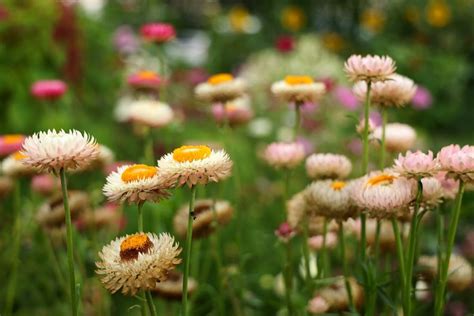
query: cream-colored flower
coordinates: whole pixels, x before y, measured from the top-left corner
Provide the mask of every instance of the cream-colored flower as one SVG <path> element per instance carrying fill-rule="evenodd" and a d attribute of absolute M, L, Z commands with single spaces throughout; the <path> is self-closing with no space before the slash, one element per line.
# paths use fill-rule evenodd
<path fill-rule="evenodd" d="M 85 133 L 83 134 L 75 129 L 68 132 L 62 130 L 58 132 L 54 130 L 49 130 L 46 132 L 40 132 L 26 138 L 23 144 L 22 154 L 25 156 L 22 160 L 24 164 L 44 170 L 58 172 L 62 169 L 69 170 L 82 169 L 91 163 L 99 155 L 99 150 L 95 139 L 91 136 Z"/>
<path fill-rule="evenodd" d="M 218 225 L 223 225 L 227 223 L 231 220 L 233 213 L 233 209 L 229 202 L 224 200 L 218 200 L 214 201 L 209 199 L 204 200 L 197 200 L 194 206 L 194 210 L 192 215 L 194 219 L 192 225 L 193 234 L 192 235 L 193 238 L 199 238 L 206 237 L 216 229 L 214 222 Z M 189 211 L 189 205 L 185 203 L 177 212 L 173 221 L 174 229 L 177 235 L 184 238 L 187 233 L 187 226 Z"/>
<path fill-rule="evenodd" d="M 353 204 L 350 196 L 352 191 L 352 183 L 342 181 L 323 180 L 319 181 L 316 181 L 309 185 L 305 191 L 305 196 L 307 204 L 307 207 L 314 211 L 315 214 L 331 219 L 342 220 L 356 216 L 358 210 Z"/>
<path fill-rule="evenodd" d="M 228 178 L 231 174 L 233 164 L 228 155 L 224 150 L 220 150 L 216 151 L 205 145 L 185 145 L 176 149 L 171 153 L 164 155 L 158 162 L 160 172 L 165 182 L 169 185 L 174 185 L 181 186 L 185 184 L 189 186 L 200 184 L 206 184 L 209 182 L 217 182 Z"/>
<path fill-rule="evenodd" d="M 157 167 L 140 164 L 136 164 L 134 165 L 125 165 L 120 167 L 109 175 L 106 180 L 107 182 L 103 188 L 103 193 L 111 201 L 116 201 L 134 203 L 140 203 L 149 200 L 154 201 L 158 201 L 169 196 L 168 190 L 171 186 L 166 185 L 161 177 L 161 172 Z"/>
<path fill-rule="evenodd" d="M 179 246 L 171 235 L 164 233 L 158 235 L 151 233 L 138 233 L 117 238 L 107 245 L 103 247 L 99 254 L 100 261 L 96 262 L 97 269 L 96 273 L 100 275 L 100 280 L 108 290 L 114 293 L 120 290 L 123 294 L 134 295 L 140 290 L 150 290 L 155 288 L 156 283 L 167 279 L 168 273 L 176 267 L 181 261 L 178 257 L 181 251 Z"/>
<path fill-rule="evenodd" d="M 396 123 L 390 123 L 386 125 L 385 132 L 385 147 L 387 151 L 392 152 L 404 152 L 412 148 L 414 145 L 417 137 L 416 132 L 412 127 L 406 124 Z M 382 137 L 382 125 L 376 128 L 371 136 L 372 139 L 377 141 L 377 145 L 381 141 Z"/>
<path fill-rule="evenodd" d="M 245 93 L 246 89 L 246 84 L 244 80 L 239 78 L 234 78 L 231 74 L 225 73 L 221 73 L 210 77 L 207 81 L 196 86 L 195 91 L 196 96 L 200 99 L 206 101 L 214 103 L 215 102 L 225 102 L 241 97 Z"/>
<path fill-rule="evenodd" d="M 304 159 L 305 155 L 304 146 L 300 143 L 295 142 L 291 143 L 275 142 L 266 147 L 263 156 L 264 160 L 270 165 L 276 168 L 287 168 L 291 169 L 294 168 Z"/>
<path fill-rule="evenodd" d="M 27 157 L 20 152 L 17 152 L 10 155 L 4 159 L 1 163 L 1 168 L 2 173 L 8 176 L 13 177 L 30 176 L 35 174 L 39 172 L 38 168 L 22 163 L 22 160 Z"/>
<path fill-rule="evenodd" d="M 346 156 L 342 155 L 332 154 L 329 153 L 325 154 L 313 154 L 309 156 L 306 160 L 306 169 L 308 176 L 314 179 L 344 179 L 351 173 L 352 169 L 352 163 Z"/>
<path fill-rule="evenodd" d="M 163 127 L 167 125 L 173 121 L 174 115 L 173 111 L 169 105 L 156 100 L 150 99 L 142 99 L 131 102 L 127 108 L 127 120 L 134 123 L 154 128 L 158 128 Z"/>
<path fill-rule="evenodd" d="M 473 270 L 471 264 L 464 258 L 458 255 L 453 254 L 450 258 L 448 268 L 448 276 L 447 285 L 450 290 L 455 292 L 459 292 L 464 290 L 469 287 L 472 283 L 473 279 Z M 437 276 L 438 264 L 438 260 L 437 256 L 421 256 L 418 261 L 418 264 L 421 268 L 421 273 L 429 280 L 435 280 Z"/>
<path fill-rule="evenodd" d="M 315 102 L 319 100 L 324 94 L 326 90 L 324 84 L 320 82 L 316 82 L 309 76 L 296 76 L 292 75 L 290 76 L 286 76 L 284 80 L 278 81 L 274 83 L 271 88 L 272 93 L 278 98 L 289 103 L 296 103 Z"/>

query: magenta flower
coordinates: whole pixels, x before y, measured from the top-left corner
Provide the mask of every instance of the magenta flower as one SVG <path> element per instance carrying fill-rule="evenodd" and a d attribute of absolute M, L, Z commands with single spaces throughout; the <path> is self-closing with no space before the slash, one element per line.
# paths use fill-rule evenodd
<path fill-rule="evenodd" d="M 162 43 L 170 41 L 176 37 L 176 33 L 174 28 L 171 24 L 165 23 L 149 23 L 141 26 L 140 32 L 142 36 L 145 40 L 158 43 Z"/>
<path fill-rule="evenodd" d="M 275 48 L 276 46 L 277 50 L 283 53 L 291 52 L 294 48 L 294 40 L 292 36 L 284 35 L 278 37 L 275 43 Z"/>
<path fill-rule="evenodd" d="M 436 161 L 433 157 L 432 151 L 430 151 L 426 154 L 420 151 L 413 152 L 407 151 L 405 155 L 399 154 L 398 159 L 395 160 L 394 165 L 394 170 L 404 176 L 408 178 L 413 178 L 428 177 L 433 176 L 436 172 L 438 167 Z"/>
<path fill-rule="evenodd" d="M 128 76 L 127 81 L 127 82 L 131 87 L 141 89 L 158 89 L 162 83 L 162 80 L 157 73 L 147 70 L 143 70 Z"/>
<path fill-rule="evenodd" d="M 303 145 L 299 143 L 273 143 L 268 145 L 264 153 L 264 160 L 270 165 L 277 168 L 293 168 L 297 166 L 305 157 L 305 153 Z"/>
<path fill-rule="evenodd" d="M 459 145 L 450 145 L 442 148 L 437 156 L 441 171 L 447 171 L 449 176 L 460 179 L 466 182 L 470 182 L 474 181 L 474 146 L 467 145 L 461 148 Z"/>
<path fill-rule="evenodd" d="M 287 242 L 291 239 L 296 235 L 296 232 L 291 226 L 288 222 L 284 222 L 275 230 L 275 234 L 279 239 L 279 240 L 283 242 Z"/>
<path fill-rule="evenodd" d="M 59 80 L 42 80 L 34 83 L 31 87 L 31 93 L 36 99 L 43 100 L 55 100 L 61 97 L 67 90 L 67 85 L 63 81 Z"/>
<path fill-rule="evenodd" d="M 344 107 L 349 110 L 355 110 L 359 107 L 360 103 L 359 101 L 352 91 L 352 90 L 346 87 L 342 86 L 339 86 L 334 89 L 333 94 L 334 98 Z"/>
<path fill-rule="evenodd" d="M 414 109 L 423 110 L 428 108 L 431 107 L 433 100 L 432 96 L 429 90 L 426 88 L 422 86 L 418 86 L 413 97 L 411 101 Z"/>
<path fill-rule="evenodd" d="M 350 81 L 354 82 L 362 80 L 367 82 L 371 82 L 384 81 L 391 75 L 395 72 L 396 68 L 395 63 L 391 57 L 387 56 L 368 55 L 364 57 L 360 55 L 353 55 L 348 58 L 344 65 L 345 71 L 347 76 Z"/>
<path fill-rule="evenodd" d="M 23 143 L 26 137 L 26 136 L 19 134 L 10 134 L 8 135 L 1 135 L 0 138 L 0 156 L 7 156 L 21 150 L 22 146 Z"/>

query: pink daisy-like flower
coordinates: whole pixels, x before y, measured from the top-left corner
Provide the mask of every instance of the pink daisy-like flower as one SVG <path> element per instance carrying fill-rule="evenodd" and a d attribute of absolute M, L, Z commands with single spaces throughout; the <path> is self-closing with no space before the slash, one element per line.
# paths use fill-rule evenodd
<path fill-rule="evenodd" d="M 254 114 L 252 109 L 250 105 L 250 100 L 248 96 L 244 96 L 227 102 L 225 104 L 219 103 L 213 105 L 211 110 L 214 118 L 216 122 L 221 124 L 228 122 L 230 126 L 235 126 L 247 123 L 252 118 Z"/>
<path fill-rule="evenodd" d="M 18 151 L 22 149 L 22 145 L 26 137 L 25 135 L 17 134 L 8 134 L 6 135 L 1 135 L 0 138 L 0 156 L 6 156 Z"/>
<path fill-rule="evenodd" d="M 397 74 L 391 74 L 385 81 L 375 82 L 371 85 L 370 96 L 371 103 L 383 107 L 400 107 L 404 106 L 411 101 L 416 91 L 416 86 L 412 80 L 404 76 Z M 367 81 L 359 81 L 353 86 L 353 91 L 359 100 L 364 101 L 366 97 L 367 89 Z"/>
<path fill-rule="evenodd" d="M 440 182 L 441 185 L 443 189 L 443 198 L 448 199 L 455 199 L 459 189 L 459 180 L 457 180 L 447 176 L 448 173 L 445 171 L 439 171 L 435 176 Z"/>
<path fill-rule="evenodd" d="M 474 182 L 474 146 L 465 145 L 462 149 L 459 145 L 450 145 L 442 148 L 437 156 L 441 171 L 447 171 L 449 176 L 455 178 L 460 179 L 465 182 Z"/>
<path fill-rule="evenodd" d="M 422 200 L 422 206 L 425 208 L 431 208 L 435 207 L 441 203 L 444 195 L 444 191 L 440 181 L 434 177 L 429 177 L 421 179 L 423 189 Z"/>
<path fill-rule="evenodd" d="M 155 72 L 147 70 L 143 70 L 136 73 L 129 75 L 127 79 L 127 82 L 131 87 L 139 89 L 148 89 L 157 90 L 160 86 L 162 84 L 162 80 L 159 75 Z"/>
<path fill-rule="evenodd" d="M 55 100 L 61 97 L 67 90 L 67 85 L 63 81 L 59 80 L 41 80 L 43 81 L 38 81 L 34 83 L 31 87 L 31 92 L 34 97 L 40 100 Z"/>
<path fill-rule="evenodd" d="M 423 110 L 428 108 L 432 105 L 433 99 L 433 98 L 430 92 L 427 88 L 421 86 L 417 86 L 415 93 L 411 101 L 414 108 L 418 110 Z"/>
<path fill-rule="evenodd" d="M 140 33 L 145 40 L 158 43 L 162 43 L 170 41 L 176 37 L 176 32 L 174 28 L 171 24 L 165 23 L 149 23 L 142 26 L 140 30 Z"/>
<path fill-rule="evenodd" d="M 344 179 L 351 173 L 352 169 L 352 163 L 346 156 L 328 153 L 324 154 L 313 154 L 309 156 L 306 160 L 306 169 L 308 176 L 314 179 Z"/>
<path fill-rule="evenodd" d="M 374 82 L 387 80 L 389 76 L 395 72 L 396 68 L 395 63 L 391 57 L 387 56 L 382 56 L 382 57 L 375 55 L 368 55 L 364 57 L 360 55 L 351 55 L 345 63 L 345 71 L 349 80 L 354 82 L 362 80 L 369 82 Z"/>
<path fill-rule="evenodd" d="M 308 242 L 308 246 L 313 250 L 317 251 L 322 249 L 323 248 L 324 240 L 324 235 L 317 235 L 309 238 L 307 242 Z M 336 233 L 334 232 L 328 232 L 326 235 L 326 245 L 325 243 L 326 248 L 331 249 L 335 248 L 337 244 L 338 238 Z"/>
<path fill-rule="evenodd" d="M 39 132 L 25 139 L 23 146 L 22 153 L 26 157 L 21 161 L 25 164 L 38 168 L 42 171 L 44 170 L 58 172 L 62 169 L 69 170 L 82 169 L 87 167 L 90 163 L 96 159 L 99 153 L 99 147 L 94 138 L 86 133 L 82 133 L 76 130 L 70 130 L 69 132 L 52 130 L 45 132 Z"/>
<path fill-rule="evenodd" d="M 296 234 L 296 232 L 288 222 L 284 222 L 275 230 L 275 234 L 279 239 L 279 240 L 285 243 L 286 243 L 293 238 Z"/>
<path fill-rule="evenodd" d="M 398 159 L 395 160 L 394 165 L 394 171 L 395 171 L 408 178 L 412 178 L 429 177 L 435 174 L 438 168 L 436 160 L 433 157 L 432 151 L 430 151 L 426 154 L 420 151 L 413 152 L 407 151 L 405 155 L 399 154 Z"/>
<path fill-rule="evenodd" d="M 406 178 L 401 177 L 390 171 L 374 172 L 358 180 L 352 187 L 352 193 L 351 197 L 356 206 L 367 211 L 371 217 L 381 219 L 396 216 L 399 210 L 406 208 L 415 197 L 415 182 Z"/>
<path fill-rule="evenodd" d="M 61 189 L 60 182 L 59 182 L 57 177 L 55 177 L 50 174 L 40 174 L 42 175 L 37 175 L 32 178 L 31 181 L 31 187 L 32 191 L 44 196 L 48 196 L 60 190 Z"/>
<path fill-rule="evenodd" d="M 299 143 L 273 143 L 268 145 L 264 153 L 264 160 L 270 165 L 277 168 L 288 168 L 290 169 L 295 167 L 304 159 L 305 155 L 304 146 Z"/>
<path fill-rule="evenodd" d="M 388 123 L 385 128 L 385 147 L 387 151 L 392 152 L 404 152 L 410 149 L 414 146 L 416 139 L 416 131 L 410 126 L 406 124 L 398 123 Z M 378 126 L 371 135 L 371 139 L 376 140 L 378 145 L 382 138 L 382 127 Z"/>
<path fill-rule="evenodd" d="M 345 108 L 349 110 L 355 110 L 359 107 L 360 103 L 359 101 L 352 91 L 352 90 L 346 87 L 342 86 L 337 86 L 332 93 L 335 99 Z"/>
<path fill-rule="evenodd" d="M 206 184 L 210 182 L 218 182 L 227 178 L 231 175 L 232 168 L 233 164 L 228 155 L 224 150 L 220 150 L 216 151 L 205 145 L 186 145 L 176 149 L 171 153 L 164 155 L 158 162 L 160 171 L 165 183 L 171 186 L 175 185 L 180 186 L 186 184 L 190 187 L 199 184 Z"/>

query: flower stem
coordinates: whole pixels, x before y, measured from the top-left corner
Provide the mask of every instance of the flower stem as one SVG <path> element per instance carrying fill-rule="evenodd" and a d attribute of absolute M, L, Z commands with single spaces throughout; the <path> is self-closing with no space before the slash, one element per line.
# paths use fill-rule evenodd
<path fill-rule="evenodd" d="M 341 220 L 339 223 L 339 232 L 341 259 L 343 266 L 344 279 L 346 290 L 348 295 L 349 305 L 350 310 L 352 311 L 356 310 L 354 308 L 352 293 L 351 287 L 349 281 L 349 271 L 346 259 L 346 249 L 345 245 L 344 230 L 343 223 Z"/>
<path fill-rule="evenodd" d="M 145 134 L 145 158 L 146 164 L 155 165 L 154 149 L 153 134 L 151 129 L 147 127 L 147 130 Z"/>
<path fill-rule="evenodd" d="M 153 301 L 153 298 L 150 291 L 148 289 L 146 292 L 145 290 L 146 299 L 149 311 L 151 316 L 157 316 L 157 313 L 156 308 Z"/>
<path fill-rule="evenodd" d="M 286 250 L 286 261 L 284 270 L 285 286 L 285 295 L 288 313 L 289 316 L 293 315 L 292 301 L 291 301 L 293 278 L 291 261 L 292 263 L 292 255 L 290 241 L 285 242 Z"/>
<path fill-rule="evenodd" d="M 392 218 L 391 220 L 394 236 L 395 237 L 397 254 L 399 262 L 399 266 L 401 277 L 401 285 L 403 289 L 404 287 L 405 281 L 406 279 L 405 262 L 403 249 L 402 236 L 400 232 L 399 225 L 399 224 L 396 219 L 397 218 Z"/>
<path fill-rule="evenodd" d="M 449 264 L 453 246 L 459 221 L 460 217 L 463 194 L 464 194 L 464 182 L 460 180 L 459 189 L 456 197 L 456 201 L 453 212 L 450 222 L 448 230 L 448 236 L 446 247 L 446 252 L 444 257 L 441 263 L 441 270 L 438 271 L 438 281 L 436 290 L 435 307 L 435 315 L 439 316 L 443 315 L 445 300 L 445 294 L 449 268 Z"/>
<path fill-rule="evenodd" d="M 327 245 L 326 247 L 327 241 L 328 221 L 328 220 L 325 216 L 323 226 L 323 242 L 321 252 L 318 258 L 321 257 L 320 263 L 318 265 L 318 278 L 323 278 L 328 275 L 329 275 L 328 270 L 328 264 Z"/>
<path fill-rule="evenodd" d="M 386 143 L 385 145 L 386 135 L 387 116 L 387 112 L 386 108 L 383 107 L 381 110 L 382 112 L 382 130 L 381 143 L 380 162 L 380 168 L 382 171 L 385 167 Z"/>
<path fill-rule="evenodd" d="M 213 221 L 212 225 L 214 226 L 214 232 L 211 237 L 212 246 L 213 254 L 215 258 L 217 278 L 218 285 L 217 302 L 218 310 L 220 315 L 225 315 L 225 307 L 223 293 L 224 289 L 223 282 L 222 265 L 222 261 L 220 256 L 219 247 L 219 243 L 218 224 L 218 220 L 216 208 L 216 199 L 213 199 L 213 204 L 212 208 L 213 214 Z"/>
<path fill-rule="evenodd" d="M 295 121 L 293 137 L 293 141 L 296 141 L 298 137 L 300 127 L 301 123 L 301 107 L 303 103 L 298 101 L 298 102 L 295 103 Z"/>
<path fill-rule="evenodd" d="M 312 284 L 311 279 L 310 263 L 309 256 L 309 251 L 308 240 L 309 236 L 308 229 L 308 218 L 306 215 L 303 224 L 303 243 L 302 248 L 306 274 L 306 281 L 308 289 L 310 289 Z"/>
<path fill-rule="evenodd" d="M 187 227 L 186 242 L 185 265 L 183 280 L 183 288 L 182 305 L 182 309 L 181 314 L 184 316 L 188 315 L 188 280 L 190 268 L 191 255 L 192 239 L 192 227 L 194 211 L 194 205 L 196 193 L 196 186 L 191 186 L 191 197 L 189 205 L 188 223 Z"/>
<path fill-rule="evenodd" d="M 138 224 L 138 230 L 139 232 L 143 232 L 143 210 L 142 208 L 144 203 L 143 202 L 139 202 L 137 206 L 138 216 L 137 220 Z"/>
<path fill-rule="evenodd" d="M 69 206 L 67 186 L 66 176 L 64 168 L 60 168 L 60 176 L 64 207 L 65 211 L 66 222 L 67 240 L 67 255 L 68 259 L 69 279 L 70 287 L 71 309 L 71 315 L 77 316 L 77 301 L 76 294 L 75 275 L 74 264 L 73 241 L 73 231 L 71 219 L 71 212 Z"/>

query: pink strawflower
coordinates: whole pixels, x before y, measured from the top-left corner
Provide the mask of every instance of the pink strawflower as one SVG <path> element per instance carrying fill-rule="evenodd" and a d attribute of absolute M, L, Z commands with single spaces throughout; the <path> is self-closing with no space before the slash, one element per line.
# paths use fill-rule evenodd
<path fill-rule="evenodd" d="M 356 126 L 356 130 L 358 134 L 363 135 L 365 130 L 365 120 L 363 117 Z M 368 133 L 370 134 L 374 131 L 377 126 L 373 120 L 369 117 L 368 129 Z"/>
<path fill-rule="evenodd" d="M 40 100 L 55 100 L 61 97 L 67 90 L 67 85 L 63 81 L 59 80 L 41 80 L 43 81 L 38 81 L 34 83 L 31 87 L 31 94 L 36 98 Z"/>
<path fill-rule="evenodd" d="M 385 147 L 387 151 L 392 152 L 402 152 L 406 151 L 410 149 L 415 145 L 416 137 L 416 131 L 410 126 L 406 124 L 398 123 L 388 123 L 385 128 Z M 378 126 L 371 135 L 371 139 L 376 140 L 378 145 L 382 138 L 382 126 Z"/>
<path fill-rule="evenodd" d="M 419 110 L 423 110 L 428 108 L 431 107 L 433 100 L 432 96 L 429 90 L 426 88 L 422 86 L 417 86 L 416 90 L 413 97 L 411 101 L 414 108 Z"/>
<path fill-rule="evenodd" d="M 248 96 L 243 96 L 245 97 L 238 98 L 225 103 L 226 104 L 218 103 L 213 104 L 211 111 L 216 122 L 220 124 L 227 123 L 232 126 L 235 126 L 244 124 L 251 120 L 254 114 L 252 109 L 250 105 L 250 100 Z"/>
<path fill-rule="evenodd" d="M 421 180 L 423 189 L 422 200 L 422 208 L 433 208 L 437 206 L 441 203 L 444 196 L 444 191 L 440 181 L 434 177 L 426 177 Z"/>
<path fill-rule="evenodd" d="M 286 222 L 283 222 L 275 231 L 275 235 L 283 242 L 287 242 L 291 239 L 296 235 L 296 231 L 292 228 L 290 224 Z"/>
<path fill-rule="evenodd" d="M 441 171 L 447 171 L 449 176 L 458 179 L 460 179 L 465 182 L 474 182 L 474 146 L 467 145 L 461 148 L 459 145 L 448 145 L 450 146 L 443 147 L 438 154 L 437 157 L 440 167 Z"/>
<path fill-rule="evenodd" d="M 159 75 L 155 72 L 147 70 L 142 70 L 131 75 L 127 77 L 127 82 L 131 87 L 141 89 L 148 89 L 157 90 L 160 86 L 162 84 L 162 80 Z"/>
<path fill-rule="evenodd" d="M 49 196 L 54 193 L 60 190 L 61 189 L 60 184 L 60 183 L 57 177 L 55 177 L 50 174 L 39 174 L 41 175 L 36 175 L 32 178 L 31 183 L 31 187 L 32 191 L 44 196 Z"/>
<path fill-rule="evenodd" d="M 339 86 L 334 89 L 333 94 L 334 98 L 345 108 L 349 110 L 355 110 L 359 107 L 360 103 L 356 96 L 354 94 L 351 89 L 341 86 Z"/>
<path fill-rule="evenodd" d="M 19 134 L 8 134 L 4 135 L 0 135 L 0 156 L 7 156 L 14 153 L 18 151 L 22 148 L 22 145 L 26 137 L 26 136 Z"/>
<path fill-rule="evenodd" d="M 113 37 L 113 41 L 115 46 L 120 53 L 125 54 L 131 54 L 137 51 L 139 47 L 138 41 L 131 27 L 127 25 L 124 25 L 117 28 L 114 33 Z"/>
<path fill-rule="evenodd" d="M 328 311 L 330 307 L 328 303 L 324 298 L 320 296 L 315 297 L 309 301 L 307 309 L 309 313 L 316 314 L 322 314 Z"/>
<path fill-rule="evenodd" d="M 323 248 L 324 240 L 324 235 L 315 235 L 317 236 L 313 236 L 308 239 L 308 246 L 313 250 L 317 251 L 322 249 Z M 337 234 L 333 232 L 328 232 L 326 235 L 326 245 L 325 245 L 327 249 L 334 249 L 337 244 Z"/>
<path fill-rule="evenodd" d="M 435 176 L 440 182 L 441 185 L 443 190 L 443 198 L 448 199 L 455 199 L 459 189 L 459 180 L 453 179 L 447 176 L 448 173 L 445 171 L 439 171 Z"/>
<path fill-rule="evenodd" d="M 141 35 L 145 40 L 153 42 L 161 43 L 169 41 L 176 37 L 176 33 L 174 28 L 171 24 L 165 23 L 149 23 L 142 26 L 140 30 Z"/>
<path fill-rule="evenodd" d="M 264 160 L 269 164 L 274 167 L 279 168 L 293 168 L 297 166 L 304 159 L 305 155 L 304 147 L 299 143 L 273 143 L 268 145 L 264 153 Z"/>
<path fill-rule="evenodd" d="M 401 107 L 410 102 L 414 95 L 416 90 L 416 86 L 412 80 L 399 74 L 391 74 L 386 80 L 372 83 L 370 93 L 370 100 L 372 104 L 384 107 Z M 359 81 L 354 86 L 352 91 L 362 103 L 366 99 L 367 87 L 367 81 Z"/>
<path fill-rule="evenodd" d="M 308 176 L 314 179 L 344 179 L 351 173 L 352 169 L 352 163 L 346 156 L 342 155 L 327 153 L 322 154 L 313 154 L 309 156 L 306 160 L 306 169 Z"/>
<path fill-rule="evenodd" d="M 432 150 L 426 154 L 420 151 L 413 152 L 407 151 L 405 155 L 399 154 L 398 158 L 394 161 L 394 170 L 404 176 L 408 178 L 413 178 L 428 177 L 432 176 L 436 173 L 437 169 L 437 163 L 433 156 Z"/>
<path fill-rule="evenodd" d="M 350 81 L 354 82 L 362 80 L 369 82 L 374 82 L 387 80 L 389 76 L 395 72 L 396 68 L 395 63 L 391 57 L 387 56 L 382 56 L 382 57 L 375 55 L 374 56 L 370 55 L 363 57 L 360 55 L 353 55 L 348 58 L 344 65 L 346 74 Z"/>
<path fill-rule="evenodd" d="M 283 53 L 291 52 L 294 48 L 294 40 L 292 36 L 284 35 L 278 37 L 275 43 L 275 48 L 276 46 L 277 50 Z"/>

